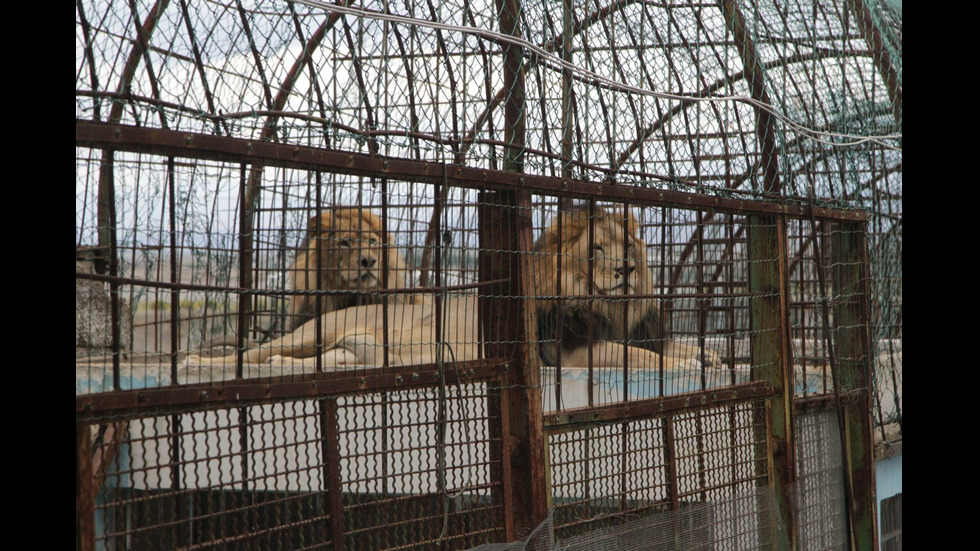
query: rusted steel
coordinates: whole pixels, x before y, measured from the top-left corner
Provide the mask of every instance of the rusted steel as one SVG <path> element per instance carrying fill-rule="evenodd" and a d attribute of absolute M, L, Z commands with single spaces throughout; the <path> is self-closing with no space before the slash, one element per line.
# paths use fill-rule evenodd
<path fill-rule="evenodd" d="M 613 185 L 577 180 L 393 158 L 375 157 L 362 154 L 201 134 L 87 122 L 76 120 L 76 147 L 107 148 L 167 156 L 171 155 L 228 162 L 250 162 L 371 177 L 386 177 L 403 181 L 427 183 L 443 183 L 471 189 L 520 189 L 543 194 L 617 201 L 629 201 L 637 205 L 656 205 L 738 214 L 780 214 L 792 216 L 807 216 L 811 211 L 818 219 L 860 221 L 870 220 L 866 211 L 850 211 L 817 207 L 811 208 L 802 201 L 767 202 L 621 185 Z"/>
<path fill-rule="evenodd" d="M 605 424 L 627 420 L 664 416 L 703 409 L 709 406 L 723 406 L 755 399 L 773 397 L 777 391 L 766 381 L 757 381 L 722 388 L 672 395 L 591 408 L 582 408 L 553 413 L 544 415 L 544 424 L 549 432 L 580 429 L 584 425 Z"/>
<path fill-rule="evenodd" d="M 110 467 L 117 458 L 120 446 L 124 442 L 128 428 L 128 424 L 124 422 L 110 423 L 99 426 L 99 433 L 97 438 L 98 446 L 91 455 L 91 466 L 93 481 L 92 485 L 94 493 L 93 498 L 98 492 L 104 482 Z"/>
<path fill-rule="evenodd" d="M 765 67 L 747 28 L 746 22 L 739 8 L 737 0 L 722 0 L 720 5 L 723 16 L 735 42 L 745 70 L 747 83 L 752 97 L 765 105 L 772 105 L 766 89 Z M 763 173 L 763 191 L 775 195 L 781 195 L 783 190 L 779 177 L 778 152 L 776 142 L 775 116 L 757 105 L 756 110 L 756 125 L 757 137 L 761 146 L 759 152 Z"/>
<path fill-rule="evenodd" d="M 78 421 L 76 417 L 76 441 L 75 445 L 76 465 L 76 551 L 93 551 L 95 547 L 95 493 L 98 487 L 93 484 L 91 426 L 87 423 Z"/>
<path fill-rule="evenodd" d="M 875 492 L 874 449 L 871 391 L 874 387 L 871 375 L 870 312 L 867 288 L 868 283 L 866 228 L 865 224 L 840 224 L 833 236 L 833 287 L 836 293 L 851 291 L 851 295 L 835 301 L 834 315 L 838 350 L 835 380 L 846 384 L 846 389 L 869 389 L 857 402 L 842 405 L 838 410 L 843 414 L 844 430 L 842 435 L 850 489 L 851 548 L 857 551 L 872 551 L 878 548 L 878 536 Z"/>
<path fill-rule="evenodd" d="M 509 431 L 503 438 L 511 447 L 509 458 L 511 473 L 510 510 L 513 515 L 513 532 L 519 536 L 527 533 L 547 517 L 547 496 L 545 474 L 544 440 L 540 420 L 542 415 L 540 361 L 535 344 L 529 341 L 536 325 L 535 314 L 525 298 L 528 294 L 529 259 L 523 252 L 531 249 L 530 195 L 526 192 L 483 192 L 479 199 L 480 247 L 480 280 L 505 279 L 504 283 L 480 289 L 480 317 L 486 356 L 510 359 L 511 384 L 500 391 L 507 406 Z"/>
<path fill-rule="evenodd" d="M 587 250 L 589 251 L 586 280 L 587 284 L 587 296 L 591 298 L 587 300 L 588 311 L 587 322 L 587 342 L 594 343 L 593 322 L 594 297 L 595 293 L 594 268 L 595 246 L 595 215 L 596 204 L 594 199 L 589 199 L 589 213 Z M 587 403 L 590 408 L 594 405 L 594 392 L 595 384 L 593 348 L 590 344 L 587 350 L 587 357 L 588 375 L 587 384 L 588 398 Z"/>
<path fill-rule="evenodd" d="M 668 490 L 668 496 L 671 510 L 676 510 L 680 507 L 679 498 L 678 477 L 676 444 L 675 446 L 676 438 L 674 427 L 674 421 L 673 417 L 669 416 L 663 421 L 663 428 L 665 447 L 664 451 L 666 464 L 665 469 L 667 474 Z"/>
<path fill-rule="evenodd" d="M 110 265 L 117 264 L 114 176 L 113 153 L 110 147 L 103 154 L 100 170 L 97 205 L 98 237 L 99 245 L 109 250 L 110 257 L 106 259 Z M 169 4 L 169 0 L 160 0 L 151 9 L 144 22 L 140 26 L 135 10 L 135 6 L 131 1 L 130 6 L 134 20 L 134 24 L 138 26 L 140 40 L 135 41 L 121 72 L 116 92 L 124 95 L 130 93 L 132 82 L 150 36 L 156 28 L 160 16 Z M 113 351 L 117 353 L 119 341 L 114 329 L 118 326 L 118 289 L 110 289 L 114 333 L 113 338 Z M 116 125 L 122 118 L 124 103 L 113 102 L 107 120 Z M 119 274 L 110 268 L 112 275 Z"/>
<path fill-rule="evenodd" d="M 790 330 L 787 264 L 788 266 L 786 218 L 773 216 L 749 216 L 747 222 L 748 230 L 747 243 L 750 292 L 756 294 L 750 301 L 751 347 L 754 379 L 766 381 L 775 389 L 777 395 L 767 401 L 768 418 L 766 439 L 770 444 L 765 453 L 769 467 L 770 483 L 776 492 L 781 518 L 790 533 L 790 541 L 795 541 L 795 534 L 792 505 L 787 491 L 796 480 L 792 408 L 794 386 L 790 349 Z"/>
<path fill-rule="evenodd" d="M 856 389 L 849 391 L 844 391 L 836 398 L 832 393 L 820 394 L 814 394 L 803 397 L 799 397 L 795 398 L 793 404 L 796 415 L 806 413 L 834 408 L 836 403 L 851 404 L 860 404 L 867 396 L 867 391 L 864 389 Z"/>
<path fill-rule="evenodd" d="M 76 279 L 98 281 L 127 285 L 134 285 L 162 289 L 171 289 L 239 293 L 249 292 L 254 295 L 269 296 L 331 295 L 350 293 L 353 291 L 319 290 L 306 291 L 259 289 L 251 290 L 239 287 L 197 284 L 191 283 L 174 283 L 127 277 L 115 277 L 76 271 Z M 417 287 L 372 291 L 372 293 L 392 295 L 403 294 L 414 294 L 424 292 L 456 292 L 477 289 L 502 283 L 506 279 L 496 279 L 474 283 L 443 286 Z M 655 298 L 660 295 L 643 295 L 644 297 Z M 181 319 L 204 319 L 203 317 L 197 318 L 185 317 Z"/>
<path fill-rule="evenodd" d="M 76 0 L 76 8 L 78 15 L 78 20 L 82 33 L 84 45 L 85 57 L 87 61 L 92 90 L 99 90 L 100 87 L 94 54 L 92 47 L 91 36 L 91 27 L 86 17 L 83 2 L 82 0 Z M 101 105 L 99 101 L 93 101 L 93 107 L 94 119 L 101 122 Z"/>
<path fill-rule="evenodd" d="M 111 148 L 103 152 L 103 158 L 100 164 L 99 192 L 98 205 L 99 242 L 100 250 L 108 250 L 108 277 L 114 278 L 119 276 L 119 256 L 118 252 L 114 165 L 115 153 Z M 120 374 L 121 330 L 119 284 L 109 280 L 112 365 L 112 388 L 118 391 L 121 387 Z"/>
<path fill-rule="evenodd" d="M 324 458 L 323 473 L 326 485 L 330 522 L 331 541 L 335 550 L 341 551 L 345 550 L 344 531 L 344 514 L 342 500 L 342 491 L 340 446 L 338 432 L 338 410 L 336 398 L 327 398 L 319 401 L 321 440 L 321 451 Z"/>
<path fill-rule="evenodd" d="M 243 378 L 244 351 L 246 347 L 246 334 L 248 327 L 248 321 L 251 316 L 252 302 L 250 292 L 252 285 L 253 228 L 253 210 L 246 198 L 248 194 L 246 185 L 245 166 L 243 162 L 239 168 L 239 240 L 238 269 L 239 285 L 244 291 L 238 295 L 237 327 L 236 364 L 236 378 Z"/>
<path fill-rule="evenodd" d="M 475 119 L 476 123 L 460 141 L 460 146 L 456 157 L 460 165 L 469 148 L 475 141 L 475 137 L 485 124 L 489 123 L 492 119 L 493 110 L 507 99 L 510 93 L 510 89 L 506 84 L 498 89 L 494 97 L 488 101 L 487 105 L 484 109 Z M 575 22 L 572 28 L 571 36 L 577 35 L 597 22 L 609 17 L 625 6 L 635 2 L 637 0 L 617 0 L 591 13 Z M 543 46 L 546 51 L 553 52 L 570 38 L 567 30 Z M 537 64 L 537 58 L 532 56 L 524 65 L 522 70 L 523 74 L 530 70 L 533 65 Z M 511 45 L 505 45 L 504 48 L 515 48 Z M 568 74 L 574 76 L 569 70 Z"/>
<path fill-rule="evenodd" d="M 208 109 L 208 114 L 216 117 L 218 113 L 215 107 L 213 95 L 208 80 L 196 34 L 194 30 L 186 0 L 180 0 L 180 6 L 183 20 L 185 24 L 185 29 L 191 48 L 196 69 L 201 83 Z M 222 125 L 215 121 L 215 131 L 219 132 Z M 225 133 L 229 133 L 225 124 Z M 95 91 L 99 87 L 93 87 Z"/>
<path fill-rule="evenodd" d="M 182 451 L 181 442 L 183 430 L 182 416 L 175 414 L 170 416 L 170 423 L 173 428 L 170 440 L 170 462 L 169 467 L 171 488 L 175 493 L 180 493 L 183 487 L 182 464 Z M 184 500 L 177 499 L 175 505 L 175 520 L 178 524 L 175 531 L 178 544 L 186 546 L 190 540 L 186 524 L 187 512 Z"/>
<path fill-rule="evenodd" d="M 179 343 L 178 345 L 180 314 L 180 289 L 178 285 L 180 281 L 178 274 L 176 227 L 176 191 L 174 157 L 169 157 L 167 163 L 168 197 L 168 212 L 170 264 L 170 281 L 175 287 L 170 288 L 170 334 L 171 374 L 171 380 L 177 380 L 178 358 Z"/>
<path fill-rule="evenodd" d="M 902 128 L 902 83 L 890 54 L 885 45 L 880 31 L 877 27 L 870 11 L 863 0 L 846 0 L 851 13 L 856 14 L 858 27 L 872 51 L 872 58 L 881 75 L 888 89 L 889 97 L 893 106 L 896 123 L 900 133 Z"/>
<path fill-rule="evenodd" d="M 391 367 L 387 369 L 367 369 L 354 372 L 329 372 L 269 378 L 242 379 L 219 383 L 176 385 L 167 387 L 76 395 L 76 418 L 94 415 L 131 413 L 154 408 L 193 406 L 225 406 L 231 404 L 248 404 L 254 402 L 335 396 L 350 393 L 392 391 L 400 389 L 429 387 L 439 382 L 439 369 L 433 364 L 423 366 Z M 475 360 L 466 362 L 458 362 L 454 369 L 447 368 L 447 377 L 454 381 L 472 381 L 498 378 L 503 367 L 508 363 L 504 360 Z"/>

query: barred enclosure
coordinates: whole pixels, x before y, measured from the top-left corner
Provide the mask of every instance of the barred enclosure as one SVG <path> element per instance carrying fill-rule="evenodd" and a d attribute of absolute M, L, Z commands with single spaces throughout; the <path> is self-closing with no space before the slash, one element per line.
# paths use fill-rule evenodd
<path fill-rule="evenodd" d="M 76 3 L 76 549 L 593 549 L 876 549 L 874 462 L 876 451 L 901 443 L 901 121 L 901 11 L 886 2 L 480 2 L 154 1 Z"/>

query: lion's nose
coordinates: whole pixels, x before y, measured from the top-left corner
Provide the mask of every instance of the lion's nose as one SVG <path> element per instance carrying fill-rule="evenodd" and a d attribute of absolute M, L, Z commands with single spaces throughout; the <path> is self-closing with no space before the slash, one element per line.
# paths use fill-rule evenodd
<path fill-rule="evenodd" d="M 616 270 L 617 277 L 625 275 L 628 277 L 635 271 L 636 267 L 632 265 L 625 267 L 618 267 Z"/>
<path fill-rule="evenodd" d="M 360 261 L 360 265 L 364 268 L 371 268 L 375 265 L 377 261 L 376 259 L 372 258 L 363 257 Z"/>

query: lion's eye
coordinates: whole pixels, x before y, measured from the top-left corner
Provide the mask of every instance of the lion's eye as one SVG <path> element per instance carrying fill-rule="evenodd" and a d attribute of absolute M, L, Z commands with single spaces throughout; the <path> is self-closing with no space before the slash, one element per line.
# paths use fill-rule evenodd
<path fill-rule="evenodd" d="M 370 237 L 368 241 L 369 244 L 375 244 L 379 243 L 379 240 L 373 237 Z"/>
<path fill-rule="evenodd" d="M 338 242 L 338 246 L 341 247 L 348 248 L 351 246 L 351 242 L 347 239 L 343 239 Z"/>
<path fill-rule="evenodd" d="M 599 244 L 594 244 L 593 246 L 593 250 L 596 251 L 603 251 L 603 246 Z"/>

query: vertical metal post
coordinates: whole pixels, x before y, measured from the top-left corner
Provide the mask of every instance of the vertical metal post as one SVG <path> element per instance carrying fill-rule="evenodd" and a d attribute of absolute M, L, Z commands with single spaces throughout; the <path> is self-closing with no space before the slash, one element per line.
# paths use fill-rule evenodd
<path fill-rule="evenodd" d="M 168 219 L 169 227 L 170 273 L 171 284 L 176 284 L 170 293 L 170 328 L 171 384 L 176 384 L 178 380 L 178 359 L 179 337 L 180 303 L 180 291 L 176 285 L 179 281 L 179 268 L 177 260 L 176 234 L 175 163 L 174 157 L 170 156 L 167 161 L 169 215 Z"/>
<path fill-rule="evenodd" d="M 793 385 L 789 346 L 789 316 L 787 266 L 787 242 L 786 219 L 780 216 L 756 215 L 747 217 L 748 233 L 749 294 L 753 297 L 750 302 L 751 338 L 752 361 L 755 379 L 767 381 L 778 393 L 768 401 L 769 419 L 767 426 L 767 463 L 769 467 L 768 477 L 776 494 L 782 519 L 792 543 L 796 541 L 791 502 L 786 491 L 795 480 L 792 415 Z"/>
<path fill-rule="evenodd" d="M 76 457 L 76 551 L 89 551 L 95 549 L 95 489 L 93 485 L 91 430 L 89 423 L 76 421 L 76 443 L 75 447 Z"/>
<path fill-rule="evenodd" d="M 796 547 L 796 532 L 792 509 L 787 489 L 796 480 L 793 441 L 793 386 L 790 347 L 790 325 L 788 271 L 788 236 L 786 219 L 781 216 L 756 215 L 747 217 L 748 232 L 749 292 L 752 297 L 750 313 L 753 378 L 768 381 L 778 393 L 766 403 L 769 414 L 767 422 L 767 455 L 770 485 L 774 488 L 782 521 L 786 527 L 791 544 Z M 751 96 L 764 104 L 771 104 L 766 87 L 765 69 L 737 0 L 721 0 L 722 15 L 737 47 Z M 756 132 L 762 169 L 762 191 L 779 196 L 782 192 L 779 170 L 775 117 L 767 111 L 756 108 Z"/>
<path fill-rule="evenodd" d="M 563 179 L 572 179 L 571 163 L 573 152 L 573 131 L 574 125 L 572 105 L 572 70 L 566 67 L 562 71 L 562 119 L 561 158 L 562 166 L 561 175 Z M 561 58 L 571 65 L 573 58 L 574 18 L 572 0 L 562 0 L 562 7 L 563 13 L 562 26 Z M 559 197 L 559 211 L 571 206 L 571 198 Z"/>
<path fill-rule="evenodd" d="M 330 519 L 330 538 L 333 548 L 338 551 L 343 551 L 345 547 L 344 534 L 340 454 L 338 428 L 338 410 L 336 397 L 319 400 L 321 443 L 321 458 L 324 463 L 323 467 L 324 485 L 326 486 Z"/>
<path fill-rule="evenodd" d="M 549 499 L 547 489 L 539 356 L 535 345 L 530 338 L 536 326 L 535 314 L 528 301 L 530 269 L 526 252 L 532 248 L 531 197 L 528 191 L 481 192 L 479 200 L 479 219 L 482 251 L 480 277 L 482 281 L 505 279 L 502 283 L 481 287 L 480 314 L 487 357 L 508 358 L 513 383 L 500 391 L 506 403 L 508 434 L 502 435 L 512 448 L 503 461 L 510 461 L 512 502 L 509 508 L 513 515 L 513 532 L 507 534 L 508 539 L 515 539 L 527 534 L 547 518 Z M 523 173 L 526 124 L 525 77 L 522 47 L 511 43 L 504 52 L 503 79 L 507 95 L 505 102 L 505 149 L 504 170 Z M 520 37 L 520 0 L 495 0 L 501 33 Z"/>
<path fill-rule="evenodd" d="M 850 507 L 851 548 L 855 551 L 872 551 L 878 548 L 875 480 L 874 475 L 874 443 L 871 411 L 873 390 L 871 375 L 871 355 L 870 351 L 868 283 L 866 247 L 866 224 L 843 222 L 838 224 L 832 238 L 832 262 L 833 294 L 840 298 L 834 301 L 836 367 L 841 386 L 856 398 L 844 401 L 843 409 L 846 447 L 842 452 L 847 454 L 848 472 L 843 475 L 850 478 Z"/>
<path fill-rule="evenodd" d="M 240 216 L 239 225 L 239 286 L 242 290 L 238 302 L 237 327 L 237 347 L 236 378 L 243 378 L 243 371 L 244 351 L 246 343 L 246 335 L 248 328 L 248 319 L 250 315 L 250 293 L 246 290 L 251 289 L 252 281 L 251 269 L 252 265 L 253 229 L 252 217 L 254 211 L 249 199 L 252 185 L 250 181 L 246 187 L 246 168 L 244 162 L 240 166 L 239 199 Z"/>
<path fill-rule="evenodd" d="M 108 254 L 108 259 L 96 259 L 96 271 L 102 273 L 106 267 L 104 261 L 108 260 L 108 270 L 111 277 L 109 284 L 110 296 L 110 311 L 113 390 L 120 390 L 120 346 L 121 340 L 119 286 L 117 282 L 118 272 L 117 222 L 116 215 L 114 169 L 115 151 L 110 149 L 104 151 L 100 169 L 98 204 L 98 233 L 100 254 Z"/>
<path fill-rule="evenodd" d="M 505 192 L 484 192 L 480 194 L 479 209 L 481 244 L 480 275 L 481 281 L 504 280 L 481 288 L 480 313 L 487 358 L 505 358 L 509 361 L 510 383 L 500 390 L 502 406 L 502 425 L 508 429 L 502 436 L 505 445 L 502 460 L 510 469 L 509 488 L 504 488 L 504 496 L 511 495 L 513 500 L 505 507 L 512 516 L 513 529 L 506 535 L 511 541 L 527 534 L 547 517 L 548 502 L 541 393 L 540 361 L 535 344 L 529 338 L 536 324 L 533 310 L 526 299 L 530 271 L 526 254 L 531 246 L 530 193 L 509 191 Z"/>

